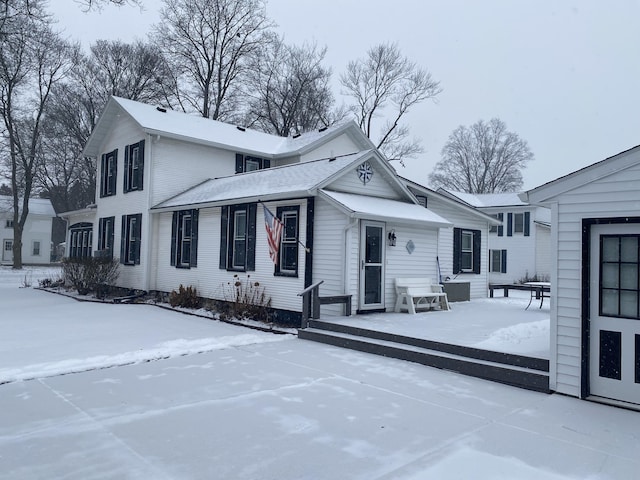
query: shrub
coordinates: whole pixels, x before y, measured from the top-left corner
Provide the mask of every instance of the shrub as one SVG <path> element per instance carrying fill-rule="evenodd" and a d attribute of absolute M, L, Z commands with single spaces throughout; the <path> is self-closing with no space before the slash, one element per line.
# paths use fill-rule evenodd
<path fill-rule="evenodd" d="M 40 279 L 38 282 L 40 288 L 54 288 L 59 287 L 64 285 L 64 281 L 61 277 L 57 278 L 51 278 L 47 277 L 47 278 Z"/>
<path fill-rule="evenodd" d="M 236 274 L 230 282 L 223 286 L 224 299 L 229 303 L 229 314 L 234 317 L 239 318 L 249 318 L 265 322 L 269 320 L 269 309 L 271 305 L 271 297 L 266 296 L 265 289 L 259 282 L 250 280 L 250 274 L 244 281 Z"/>
<path fill-rule="evenodd" d="M 96 258 L 92 257 L 84 258 L 65 258 L 62 263 L 63 265 L 62 273 L 65 284 L 72 285 L 81 295 L 85 295 L 93 291 L 99 296 L 103 295 L 108 291 L 109 285 L 114 284 L 119 275 L 119 261 L 108 258 L 100 257 Z"/>
<path fill-rule="evenodd" d="M 169 301 L 170 305 L 174 307 L 193 308 L 195 309 L 200 308 L 201 303 L 201 299 L 198 297 L 196 288 L 191 286 L 184 287 L 182 284 L 179 287 L 178 291 L 173 290 L 169 296 Z"/>
<path fill-rule="evenodd" d="M 528 272 L 526 272 L 524 277 L 523 277 L 516 282 L 518 284 L 524 284 L 530 282 L 549 282 L 549 275 L 540 275 L 536 273 L 531 277 L 530 277 Z"/>

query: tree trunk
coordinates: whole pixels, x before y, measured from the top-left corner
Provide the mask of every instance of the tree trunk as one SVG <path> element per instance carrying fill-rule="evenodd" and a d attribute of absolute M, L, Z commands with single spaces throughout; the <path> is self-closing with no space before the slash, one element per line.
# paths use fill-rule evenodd
<path fill-rule="evenodd" d="M 13 252 L 13 264 L 12 269 L 22 269 L 23 265 L 22 260 L 22 243 L 23 229 L 19 222 L 14 222 Z"/>

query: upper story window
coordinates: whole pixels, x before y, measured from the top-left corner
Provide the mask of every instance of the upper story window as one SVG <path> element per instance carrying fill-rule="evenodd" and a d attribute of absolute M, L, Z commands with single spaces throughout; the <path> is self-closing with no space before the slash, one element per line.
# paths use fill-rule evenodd
<path fill-rule="evenodd" d="M 253 171 L 268 168 L 270 168 L 271 164 L 271 160 L 258 157 L 240 154 L 238 153 L 236 156 L 236 160 L 235 173 L 240 173 Z"/>
<path fill-rule="evenodd" d="M 246 271 L 255 270 L 256 211 L 257 204 L 247 204 L 227 206 L 222 207 L 221 223 L 220 268 L 229 270 Z"/>
<path fill-rule="evenodd" d="M 171 261 L 171 265 L 180 268 L 193 268 L 197 266 L 198 225 L 198 216 L 199 212 L 197 209 L 178 211 L 173 213 L 172 228 Z"/>
<path fill-rule="evenodd" d="M 41 252 L 40 254 L 41 247 L 40 249 L 40 241 L 36 240 L 34 240 L 32 246 L 32 255 L 35 256 L 40 256 Z"/>
<path fill-rule="evenodd" d="M 480 273 L 481 247 L 481 232 L 477 230 L 454 228 L 453 265 L 453 274 L 466 273 Z"/>
<path fill-rule="evenodd" d="M 122 215 L 122 222 L 121 249 L 120 263 L 127 265 L 135 265 L 140 264 L 141 229 L 142 214 L 135 214 L 131 215 Z"/>
<path fill-rule="evenodd" d="M 101 159 L 100 178 L 100 197 L 112 196 L 116 194 L 117 163 L 117 156 L 118 150 L 116 149 L 111 152 L 102 155 Z"/>
<path fill-rule="evenodd" d="M 14 220 L 12 219 L 7 219 L 5 224 L 5 228 L 13 228 L 14 226 Z"/>
<path fill-rule="evenodd" d="M 299 206 L 287 206 L 285 207 L 278 207 L 277 214 L 283 225 L 278 259 L 276 266 L 276 274 L 291 276 L 298 276 L 298 240 L 299 218 Z"/>
<path fill-rule="evenodd" d="M 522 234 L 525 236 L 530 236 L 530 212 L 516 213 L 511 213 L 511 212 L 507 214 L 507 236 L 513 236 L 513 234 Z"/>
<path fill-rule="evenodd" d="M 124 162 L 125 168 L 123 193 L 144 189 L 143 188 L 144 156 L 144 139 L 139 142 L 125 147 L 125 158 Z"/>
<path fill-rule="evenodd" d="M 489 229 L 490 234 L 491 233 L 497 233 L 499 237 L 503 235 L 503 226 L 501 225 L 491 225 Z M 498 213 L 493 215 L 492 216 L 498 220 L 503 221 L 504 214 L 502 213 Z"/>

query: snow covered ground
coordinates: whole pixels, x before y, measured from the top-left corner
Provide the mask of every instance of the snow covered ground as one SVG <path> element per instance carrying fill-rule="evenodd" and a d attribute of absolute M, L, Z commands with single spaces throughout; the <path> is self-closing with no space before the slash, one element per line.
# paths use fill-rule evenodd
<path fill-rule="evenodd" d="M 0 432 L 0 479 L 286 479 L 518 479 L 553 480 L 636 479 L 640 468 L 640 417 L 638 413 L 556 395 L 544 395 L 405 362 L 299 340 L 295 336 L 265 333 L 144 305 L 111 305 L 81 302 L 23 286 L 26 274 L 2 267 L 0 271 L 0 382 Z M 431 320 L 433 335 L 450 335 L 451 319 L 467 318 L 469 327 L 457 330 L 460 341 L 523 353 L 544 351 L 544 342 L 533 340 L 548 331 L 548 309 L 537 310 L 531 315 L 521 315 L 528 298 L 485 300 L 454 305 L 454 311 L 422 314 L 421 323 Z M 493 324 L 472 325 L 495 307 L 512 313 Z M 33 285 L 39 276 L 51 276 L 45 268 L 31 272 Z M 414 322 L 406 328 L 424 328 Z"/>

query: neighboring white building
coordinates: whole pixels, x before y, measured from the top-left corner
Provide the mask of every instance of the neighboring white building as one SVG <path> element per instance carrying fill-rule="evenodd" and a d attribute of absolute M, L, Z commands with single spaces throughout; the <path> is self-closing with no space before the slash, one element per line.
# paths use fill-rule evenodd
<path fill-rule="evenodd" d="M 488 243 L 489 283 L 504 284 L 517 283 L 535 278 L 548 281 L 551 267 L 550 260 L 550 210 L 545 207 L 531 205 L 522 201 L 516 193 L 482 194 L 471 194 L 440 189 L 439 193 L 459 200 L 501 221 L 503 225 L 495 225 L 490 228 Z"/>
<path fill-rule="evenodd" d="M 552 223 L 551 320 L 550 388 L 569 395 L 640 409 L 640 145 L 522 194 L 524 202 L 550 207 Z"/>
<path fill-rule="evenodd" d="M 353 311 L 391 311 L 395 304 L 394 278 L 402 276 L 437 277 L 438 237 L 440 228 L 450 227 L 452 223 L 422 206 L 355 123 L 350 122 L 306 134 L 284 138 L 115 97 L 109 101 L 83 152 L 97 161 L 96 207 L 60 215 L 68 220 L 67 252 L 69 256 L 111 255 L 120 259 L 119 287 L 168 293 L 182 285 L 194 285 L 202 297 L 224 300 L 227 286 L 237 276 L 259 282 L 271 298 L 274 311 L 280 318 L 299 318 L 303 306 L 298 292 L 322 279 L 321 295 L 350 295 Z M 268 212 L 265 207 L 285 223 L 276 264 L 271 259 L 267 231 Z M 342 305 L 325 305 L 322 313 L 342 313 Z"/>
<path fill-rule="evenodd" d="M 49 199 L 29 198 L 29 213 L 23 229 L 22 244 L 22 264 L 47 264 L 51 262 L 52 234 L 52 222 L 56 214 Z M 12 264 L 13 258 L 14 233 L 13 224 L 13 196 L 0 196 L 0 239 L 2 243 L 2 252 L 1 261 L 3 265 Z"/>

